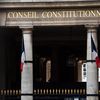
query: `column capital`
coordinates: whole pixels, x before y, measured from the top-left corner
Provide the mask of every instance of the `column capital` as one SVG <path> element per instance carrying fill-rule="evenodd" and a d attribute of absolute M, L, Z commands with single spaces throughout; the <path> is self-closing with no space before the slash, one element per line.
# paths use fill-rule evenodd
<path fill-rule="evenodd" d="M 20 27 L 20 29 L 21 29 L 23 34 L 31 34 L 32 33 L 33 27 Z"/>
<path fill-rule="evenodd" d="M 97 28 L 100 26 L 97 24 L 88 24 L 84 26 L 87 28 L 87 33 L 97 33 Z"/>
<path fill-rule="evenodd" d="M 100 25 L 96 24 L 87 24 L 84 26 L 88 29 L 95 29 Z"/>

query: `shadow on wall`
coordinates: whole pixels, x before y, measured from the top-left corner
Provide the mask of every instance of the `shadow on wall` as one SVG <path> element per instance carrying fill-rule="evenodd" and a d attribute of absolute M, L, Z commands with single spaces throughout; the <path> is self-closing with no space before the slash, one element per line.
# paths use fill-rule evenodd
<path fill-rule="evenodd" d="M 21 49 L 20 51 L 21 47 L 21 36 L 20 32 L 21 33 L 20 29 L 15 27 L 14 28 L 10 27 L 12 28 L 4 27 L 0 27 L 0 77 L 1 75 L 0 80 L 0 89 L 20 89 L 20 53 Z"/>

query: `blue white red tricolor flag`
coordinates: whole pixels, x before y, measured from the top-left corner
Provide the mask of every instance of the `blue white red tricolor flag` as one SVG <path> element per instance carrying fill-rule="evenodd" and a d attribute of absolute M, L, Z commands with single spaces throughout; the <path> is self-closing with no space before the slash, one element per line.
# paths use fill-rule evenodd
<path fill-rule="evenodd" d="M 24 39 L 22 37 L 22 41 L 21 50 L 21 60 L 20 69 L 21 73 L 23 71 L 23 67 L 25 60 L 25 54 L 24 43 Z"/>
<path fill-rule="evenodd" d="M 96 58 L 97 56 L 98 58 L 97 47 L 96 46 L 93 38 L 91 34 L 91 46 L 92 50 L 90 51 L 92 51 L 91 56 L 91 60 L 95 60 Z"/>
<path fill-rule="evenodd" d="M 96 63 L 97 67 L 100 67 L 100 58 L 98 56 L 97 48 L 93 39 L 92 34 L 91 36 L 91 42 L 92 54 L 91 58 L 92 60 L 96 60 Z"/>

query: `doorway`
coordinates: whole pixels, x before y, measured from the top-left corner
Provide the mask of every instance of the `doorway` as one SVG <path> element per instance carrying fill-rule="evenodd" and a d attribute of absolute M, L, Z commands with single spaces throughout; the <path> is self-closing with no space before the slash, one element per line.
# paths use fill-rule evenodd
<path fill-rule="evenodd" d="M 70 83 L 77 82 L 78 78 L 77 72 L 78 72 L 77 66 L 77 62 L 81 59 L 86 59 L 86 29 L 83 27 L 85 26 L 38 26 L 34 28 L 33 37 L 33 45 L 34 51 L 33 49 L 34 65 L 34 82 L 48 82 Z M 49 64 L 47 64 L 47 61 L 49 61 Z M 49 78 L 47 80 L 47 74 Z M 48 67 L 49 65 L 49 69 Z"/>

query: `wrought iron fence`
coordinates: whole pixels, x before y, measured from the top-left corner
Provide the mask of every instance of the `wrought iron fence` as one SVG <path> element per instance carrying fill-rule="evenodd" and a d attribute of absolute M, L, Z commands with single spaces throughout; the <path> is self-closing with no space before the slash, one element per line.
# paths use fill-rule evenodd
<path fill-rule="evenodd" d="M 21 100 L 21 96 L 33 96 L 33 100 L 86 100 L 87 95 L 88 96 L 97 97 L 95 96 L 100 97 L 100 94 L 98 90 L 98 94 L 86 94 L 86 90 L 84 89 L 52 89 L 54 88 L 50 89 L 50 88 L 48 89 L 33 89 L 33 94 L 27 94 L 29 93 L 23 94 L 22 94 L 20 90 L 1 90 L 0 95 L 0 100 Z"/>

